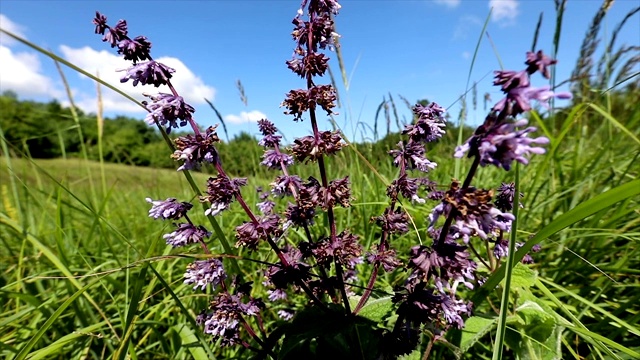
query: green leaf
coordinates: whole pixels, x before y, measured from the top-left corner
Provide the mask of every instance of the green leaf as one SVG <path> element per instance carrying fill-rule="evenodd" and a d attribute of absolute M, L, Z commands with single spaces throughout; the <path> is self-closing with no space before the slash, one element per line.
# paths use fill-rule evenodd
<path fill-rule="evenodd" d="M 399 360 L 420 360 L 422 359 L 422 355 L 420 351 L 416 349 L 412 352 L 408 354 L 399 356 L 398 359 Z"/>
<path fill-rule="evenodd" d="M 600 194 L 584 202 L 553 220 L 553 221 L 539 231 L 520 248 L 514 256 L 514 261 L 519 262 L 531 249 L 535 244 L 539 243 L 560 231 L 592 215 L 611 206 L 616 203 L 640 194 L 640 179 L 636 179 Z M 494 289 L 505 276 L 505 265 L 502 265 L 495 273 L 488 278 L 481 288 L 476 291 L 471 301 L 477 306 L 485 300 L 489 291 Z"/>
<path fill-rule="evenodd" d="M 362 309 L 358 313 L 358 315 L 373 321 L 380 322 L 385 319 L 392 309 L 393 305 L 392 301 L 390 296 L 374 299 L 370 299 Z"/>
<path fill-rule="evenodd" d="M 534 339 L 540 342 L 544 342 L 551 334 L 556 326 L 556 322 L 554 317 L 543 309 L 540 305 L 532 301 L 526 301 L 523 305 L 519 306 L 516 310 L 517 315 L 523 319 L 524 326 L 523 329 L 525 335 Z"/>
<path fill-rule="evenodd" d="M 201 346 L 197 337 L 190 327 L 186 325 L 177 325 L 172 328 L 179 334 L 183 346 L 187 348 L 192 357 L 197 360 L 200 359 L 208 359 L 207 353 L 205 351 Z"/>
<path fill-rule="evenodd" d="M 44 334 L 72 303 L 88 289 L 97 283 L 101 279 L 99 278 L 92 281 L 77 291 L 70 297 L 66 300 L 61 305 L 52 315 L 40 328 L 37 333 L 33 336 L 25 346 L 21 348 L 20 352 L 16 355 L 15 360 L 22 360 L 26 358 L 30 351 L 41 338 Z"/>
<path fill-rule="evenodd" d="M 558 360 L 562 358 L 561 348 L 560 348 L 562 341 L 562 332 L 564 328 L 559 326 L 554 326 L 551 333 L 544 342 L 538 342 L 530 338 L 523 337 L 523 342 L 519 350 L 518 354 L 519 360 Z"/>
<path fill-rule="evenodd" d="M 513 269 L 512 277 L 511 282 L 511 287 L 515 288 L 524 289 L 526 290 L 531 288 L 535 283 L 536 278 L 537 280 L 537 272 L 529 267 L 519 262 Z M 503 279 L 502 283 L 505 281 Z"/>
<path fill-rule="evenodd" d="M 489 318 L 477 316 L 472 316 L 465 321 L 464 327 L 461 331 L 462 333 L 459 347 L 464 354 L 485 335 L 495 328 L 498 320 L 498 317 Z"/>

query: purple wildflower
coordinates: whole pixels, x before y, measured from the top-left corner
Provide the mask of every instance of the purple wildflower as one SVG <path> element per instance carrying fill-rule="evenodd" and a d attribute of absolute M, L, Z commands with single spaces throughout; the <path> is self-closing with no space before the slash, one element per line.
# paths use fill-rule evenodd
<path fill-rule="evenodd" d="M 282 255 L 286 260 L 288 265 L 281 264 L 270 266 L 265 272 L 265 276 L 269 282 L 277 289 L 286 289 L 288 285 L 293 284 L 299 280 L 307 280 L 309 277 L 309 272 L 310 266 L 302 261 L 302 254 L 300 250 L 290 246 L 285 246 L 282 250 Z"/>
<path fill-rule="evenodd" d="M 387 189 L 387 196 L 394 200 L 397 200 L 398 194 L 402 194 L 402 196 L 414 202 L 422 204 L 426 201 L 418 196 L 418 191 L 420 184 L 419 179 L 413 178 L 409 178 L 407 174 L 403 174 L 397 179 L 392 181 L 391 185 Z"/>
<path fill-rule="evenodd" d="M 496 207 L 502 211 L 511 211 L 513 207 L 514 198 L 515 194 L 515 183 L 502 183 L 500 187 L 499 187 L 497 191 L 498 193 L 494 202 Z M 520 193 L 520 199 L 525 195 L 522 193 Z M 522 204 L 519 205 L 522 207 Z"/>
<path fill-rule="evenodd" d="M 390 272 L 401 266 L 402 266 L 402 262 L 397 258 L 396 251 L 392 249 L 388 249 L 381 252 L 378 245 L 373 245 L 371 252 L 366 254 L 366 260 L 370 263 L 374 264 L 379 262 L 382 266 L 385 272 Z"/>
<path fill-rule="evenodd" d="M 144 94 L 153 101 L 151 104 L 143 103 L 149 111 L 149 114 L 145 117 L 145 121 L 151 125 L 155 124 L 156 122 L 161 126 L 165 126 L 168 134 L 172 128 L 177 128 L 180 126 L 185 126 L 195 110 L 192 106 L 184 102 L 184 99 L 180 96 L 175 96 L 171 94 L 159 93 L 155 95 Z M 181 120 L 178 125 L 177 120 Z"/>
<path fill-rule="evenodd" d="M 161 63 L 159 63 L 151 59 L 150 61 L 142 62 L 135 64 L 127 69 L 126 70 L 126 74 L 120 79 L 121 83 L 124 83 L 131 79 L 133 80 L 133 86 L 137 86 L 138 82 L 143 85 L 152 84 L 157 87 L 168 84 L 168 82 L 175 70 Z"/>
<path fill-rule="evenodd" d="M 275 206 L 275 202 L 269 200 L 265 200 L 256 204 L 256 205 L 260 211 L 261 212 L 265 215 L 271 214 Z"/>
<path fill-rule="evenodd" d="M 281 135 L 276 135 L 277 129 L 273 123 L 266 119 L 262 119 L 258 121 L 258 125 L 259 129 L 263 135 L 263 138 L 259 141 L 259 145 L 263 146 L 267 148 L 273 148 L 279 145 L 281 139 Z"/>
<path fill-rule="evenodd" d="M 101 19 L 97 19 L 99 24 L 93 23 L 97 25 L 96 27 L 96 32 L 99 26 L 104 35 L 102 41 L 110 43 L 111 47 L 116 47 L 117 43 L 127 38 L 127 33 L 128 33 L 126 20 L 119 20 L 113 28 L 109 27 L 109 33 L 104 33 L 103 25 L 100 22 Z M 106 18 L 103 19 L 106 21 Z"/>
<path fill-rule="evenodd" d="M 402 141 L 397 144 L 398 150 L 390 150 L 389 153 L 394 159 L 393 163 L 396 166 L 404 165 L 406 169 L 417 169 L 423 172 L 427 172 L 435 168 L 437 164 L 428 160 L 424 155 L 426 153 L 423 145 L 417 142 L 412 141 L 405 145 Z"/>
<path fill-rule="evenodd" d="M 448 217 L 451 211 L 455 211 L 454 216 L 455 224 L 459 232 L 467 238 L 475 235 L 485 240 L 490 233 L 498 230 L 509 231 L 511 221 L 515 219 L 512 214 L 502 212 L 496 208 L 491 203 L 492 191 L 478 189 L 471 187 L 461 189 L 458 182 L 453 181 L 450 189 L 446 192 L 445 197 L 442 202 L 434 208 L 429 216 L 430 223 L 429 228 L 432 229 L 440 216 Z"/>
<path fill-rule="evenodd" d="M 358 242 L 358 237 L 345 230 L 343 231 L 335 237 L 335 241 L 332 241 L 330 237 L 326 237 L 322 239 L 314 245 L 313 252 L 319 264 L 327 266 L 334 261 L 335 261 L 350 269 L 354 268 L 355 265 L 362 262 L 361 253 L 362 253 L 362 249 Z"/>
<path fill-rule="evenodd" d="M 494 71 L 495 77 L 493 85 L 500 85 L 503 92 L 507 93 L 517 88 L 522 87 L 528 87 L 530 84 L 529 77 L 526 71 L 517 71 L 519 72 L 508 70 L 509 71 L 504 71 Z"/>
<path fill-rule="evenodd" d="M 147 60 L 152 60 L 152 59 L 149 53 L 150 52 L 151 44 L 145 36 L 138 36 L 132 40 L 128 39 L 124 39 L 118 43 L 118 53 L 124 55 L 124 59 L 132 61 L 134 64 L 138 61 Z"/>
<path fill-rule="evenodd" d="M 339 204 L 343 207 L 350 207 L 350 202 L 352 199 L 351 194 L 349 176 L 343 177 L 345 178 L 330 181 L 327 189 L 322 188 L 322 196 L 321 207 L 326 210 Z"/>
<path fill-rule="evenodd" d="M 194 290 L 200 287 L 201 290 L 205 290 L 207 285 L 211 284 L 213 288 L 222 283 L 227 276 L 221 261 L 217 259 L 209 259 L 205 260 L 199 260 L 188 265 L 186 273 L 184 275 L 185 280 L 184 281 L 185 284 L 194 284 Z"/>
<path fill-rule="evenodd" d="M 315 161 L 324 155 L 330 156 L 335 154 L 343 147 L 347 145 L 342 142 L 342 138 L 339 132 L 324 131 L 319 133 L 317 138 L 311 135 L 295 139 L 291 150 L 293 154 L 299 162 L 310 161 Z"/>
<path fill-rule="evenodd" d="M 107 20 L 106 16 L 97 11 L 96 10 L 96 15 L 94 19 L 93 20 L 93 24 L 96 25 L 95 30 L 95 34 L 99 34 L 104 35 L 105 31 L 108 29 Z"/>
<path fill-rule="evenodd" d="M 308 54 L 308 55 L 301 58 L 295 56 L 290 60 L 286 61 L 287 67 L 304 79 L 308 74 L 312 76 L 321 76 L 327 71 L 329 58 L 321 53 Z"/>
<path fill-rule="evenodd" d="M 531 102 L 533 99 L 548 109 L 549 107 L 548 103 L 551 98 L 565 99 L 569 99 L 573 96 L 567 92 L 556 93 L 550 89 L 550 86 L 543 86 L 538 88 L 528 86 L 526 87 L 518 87 L 511 90 L 507 93 L 506 97 L 499 101 L 492 109 L 492 110 L 500 112 L 506 109 L 509 115 L 515 116 L 531 110 Z"/>
<path fill-rule="evenodd" d="M 205 313 L 198 316 L 197 323 L 204 325 L 204 332 L 213 336 L 220 341 L 220 346 L 229 346 L 237 344 L 241 342 L 239 335 L 240 329 L 238 326 L 242 320 L 242 316 L 256 316 L 263 305 L 254 300 L 244 304 L 238 295 L 232 295 L 228 293 L 221 293 L 210 303 L 210 312 Z"/>
<path fill-rule="evenodd" d="M 210 208 L 205 211 L 205 215 L 210 215 L 214 216 L 227 209 L 236 195 L 240 193 L 240 187 L 247 184 L 247 178 L 239 178 L 231 179 L 226 176 L 219 175 L 214 178 L 212 177 L 208 178 L 206 195 L 200 197 L 201 202 L 210 202 Z"/>
<path fill-rule="evenodd" d="M 146 201 L 152 204 L 152 207 L 149 211 L 149 217 L 156 219 L 161 218 L 164 220 L 172 219 L 170 220 L 177 220 L 186 215 L 187 211 L 191 209 L 193 205 L 187 202 L 179 202 L 174 198 L 169 198 L 163 201 L 161 200 L 153 200 L 150 198 L 146 198 Z"/>
<path fill-rule="evenodd" d="M 287 196 L 292 196 L 290 185 L 297 189 L 302 187 L 302 180 L 299 176 L 295 175 L 292 176 L 280 175 L 275 180 L 272 184 L 271 182 L 272 189 L 271 192 L 276 196 L 281 196 L 279 197 Z"/>
<path fill-rule="evenodd" d="M 496 258 L 499 259 L 507 257 L 509 254 L 509 241 L 503 239 L 496 242 L 493 251 Z M 521 263 L 526 264 L 530 264 L 534 263 L 532 256 L 528 253 L 522 258 Z M 532 247 L 531 252 L 539 252 L 541 248 L 539 244 L 537 244 Z M 517 250 L 525 244 L 517 241 L 515 249 Z"/>
<path fill-rule="evenodd" d="M 171 157 L 177 161 L 185 161 L 176 171 L 197 169 L 202 162 L 215 163 L 218 161 L 218 153 L 214 144 L 220 141 L 217 134 L 215 125 L 206 129 L 204 133 L 200 133 L 195 135 L 189 134 L 177 138 L 174 141 L 176 149 Z"/>
<path fill-rule="evenodd" d="M 328 115 L 333 113 L 332 109 L 337 105 L 335 103 L 337 99 L 335 91 L 331 85 L 319 85 L 312 87 L 308 90 L 299 89 L 290 91 L 281 105 L 287 109 L 284 113 L 288 115 L 294 115 L 294 120 L 297 121 L 302 120 L 302 113 L 303 113 L 310 109 L 315 109 L 316 105 L 320 105 L 327 113 Z"/>
<path fill-rule="evenodd" d="M 527 134 L 535 131 L 536 127 L 528 127 L 522 130 L 516 130 L 516 128 L 527 125 L 527 120 L 523 119 L 512 123 L 500 123 L 492 127 L 485 133 L 475 134 L 462 145 L 457 147 L 455 153 L 454 157 L 462 157 L 467 151 L 469 156 L 479 156 L 480 160 L 480 165 L 485 166 L 491 164 L 509 171 L 514 160 L 526 165 L 529 161 L 525 156 L 531 154 L 541 154 L 545 153 L 545 149 L 541 147 L 535 147 L 536 144 L 542 145 L 550 142 L 546 137 L 528 138 Z"/>
<path fill-rule="evenodd" d="M 383 231 L 391 234 L 394 233 L 402 234 L 409 231 L 408 222 L 409 222 L 409 218 L 406 212 L 401 208 L 397 208 L 396 211 L 390 211 L 390 207 L 384 210 L 384 214 L 375 218 L 376 223 L 381 227 Z"/>
<path fill-rule="evenodd" d="M 256 250 L 260 239 L 264 240 L 268 237 L 276 237 L 281 234 L 281 230 L 278 229 L 279 217 L 274 214 L 272 214 L 257 218 L 257 223 L 252 221 L 244 223 L 236 228 L 236 238 L 237 240 L 236 247 L 243 246 L 248 248 L 251 250 Z"/>
<path fill-rule="evenodd" d="M 282 309 L 278 311 L 278 317 L 279 317 L 284 320 L 287 321 L 291 320 L 295 314 L 296 313 L 292 310 L 288 309 Z"/>
<path fill-rule="evenodd" d="M 283 166 L 287 167 L 293 164 L 294 161 L 292 156 L 284 153 L 282 153 L 276 150 L 267 150 L 262 157 L 263 161 L 260 163 L 270 169 L 279 169 Z"/>
<path fill-rule="evenodd" d="M 411 141 L 420 143 L 431 142 L 441 137 L 445 133 L 444 129 L 446 125 L 446 121 L 443 116 L 445 110 L 436 103 L 430 103 L 427 107 L 417 103 L 412 109 L 414 113 L 418 118 L 415 124 L 411 125 L 406 125 L 402 133 L 409 136 Z"/>
<path fill-rule="evenodd" d="M 286 300 L 288 297 L 286 292 L 282 289 L 272 289 L 274 290 L 269 290 L 267 291 L 268 297 L 269 300 L 273 302 L 281 300 Z M 271 284 L 267 280 L 266 284 Z"/>
<path fill-rule="evenodd" d="M 531 52 L 527 52 L 526 56 L 526 60 L 525 64 L 528 65 L 527 71 L 530 75 L 538 71 L 547 79 L 551 78 L 550 77 L 550 72 L 548 67 L 557 63 L 557 60 L 548 57 L 540 50 L 535 53 Z"/>
<path fill-rule="evenodd" d="M 174 232 L 168 234 L 162 235 L 168 245 L 175 247 L 179 247 L 184 246 L 188 244 L 197 243 L 202 241 L 211 235 L 203 226 L 196 227 L 195 225 L 188 223 L 180 223 Z"/>

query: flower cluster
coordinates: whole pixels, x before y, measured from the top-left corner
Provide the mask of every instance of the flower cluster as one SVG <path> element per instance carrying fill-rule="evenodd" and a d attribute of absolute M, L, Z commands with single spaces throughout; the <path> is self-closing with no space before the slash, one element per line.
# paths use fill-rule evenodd
<path fill-rule="evenodd" d="M 528 162 L 526 156 L 530 154 L 541 154 L 545 152 L 543 148 L 534 146 L 546 144 L 550 141 L 546 137 L 528 138 L 528 134 L 535 131 L 536 127 L 529 127 L 523 130 L 515 130 L 528 124 L 526 119 L 513 120 L 518 116 L 527 111 L 531 110 L 531 101 L 535 100 L 547 107 L 550 99 L 556 97 L 560 99 L 566 99 L 572 96 L 568 93 L 555 93 L 547 86 L 537 88 L 530 85 L 530 76 L 538 70 L 545 78 L 549 78 L 549 66 L 557 62 L 549 58 L 540 51 L 536 53 L 528 52 L 525 63 L 527 68 L 521 71 L 496 71 L 494 85 L 500 86 L 505 96 L 493 106 L 483 125 L 477 128 L 474 135 L 464 144 L 456 148 L 455 157 L 462 157 L 466 152 L 469 157 L 476 157 L 481 166 L 492 164 L 509 171 L 514 160 L 524 164 Z"/>
<path fill-rule="evenodd" d="M 142 85 L 151 85 L 158 87 L 168 84 L 173 94 L 159 93 L 155 95 L 145 95 L 152 100 L 152 104 L 142 102 L 150 112 L 146 119 L 150 124 L 156 123 L 160 126 L 165 126 L 167 132 L 179 126 L 184 126 L 191 120 L 191 115 L 195 111 L 193 107 L 185 103 L 183 98 L 179 96 L 172 87 L 170 81 L 175 70 L 152 59 L 150 54 L 151 44 L 145 36 L 138 36 L 133 39 L 128 37 L 128 28 L 126 20 L 119 20 L 113 28 L 107 24 L 107 17 L 97 11 L 93 22 L 95 26 L 95 33 L 103 35 L 103 41 L 108 42 L 112 48 L 117 47 L 117 52 L 123 56 L 125 60 L 131 60 L 134 65 L 124 70 L 125 74 L 120 81 L 124 83 L 132 80 L 133 86 Z"/>
<path fill-rule="evenodd" d="M 170 220 L 177 221 L 183 219 L 187 222 L 178 223 L 174 223 L 175 230 L 163 236 L 167 244 L 175 248 L 185 246 L 191 244 L 204 244 L 206 239 L 210 237 L 211 233 L 202 225 L 195 226 L 186 213 L 192 209 L 193 205 L 187 202 L 179 202 L 174 198 L 169 198 L 165 200 L 154 200 L 148 197 L 146 201 L 153 205 L 149 211 L 149 216 L 155 219 Z M 200 287 L 201 290 L 205 290 L 209 284 L 215 289 L 227 277 L 221 261 L 213 259 L 202 260 L 196 261 L 189 265 L 184 276 L 186 284 L 195 284 L 194 289 Z"/>
<path fill-rule="evenodd" d="M 435 103 L 417 104 L 412 109 L 414 121 L 403 128 L 404 139 L 388 152 L 398 172 L 387 188 L 388 204 L 381 215 L 370 217 L 376 227 L 376 240 L 367 250 L 362 247 L 363 238 L 337 220 L 336 208 L 349 208 L 353 200 L 350 175 L 329 179 L 327 163 L 347 145 L 340 131 L 319 130 L 319 109 L 329 116 L 335 114 L 337 93 L 331 84 L 316 84 L 316 78 L 326 74 L 330 59 L 322 50 L 332 50 L 337 46 L 333 20 L 341 6 L 334 0 L 304 0 L 292 22 L 295 50 L 286 67 L 306 81 L 306 88 L 290 90 L 281 104 L 296 123 L 307 118 L 312 131 L 310 135 L 294 139 L 286 148 L 275 124 L 265 118 L 257 122 L 264 151 L 260 164 L 276 174 L 268 189 L 257 188 L 258 203 L 248 205 L 242 193 L 248 182 L 246 178 L 231 178 L 220 163 L 216 143 L 220 142 L 214 126 L 200 131 L 193 118 L 194 108 L 186 103 L 171 85 L 172 69 L 154 61 L 150 55 L 151 44 L 144 35 L 129 39 L 126 21 L 121 20 L 113 27 L 108 26 L 106 17 L 98 12 L 94 20 L 95 31 L 126 59 L 134 62 L 121 81 L 132 80 L 134 85 L 167 85 L 172 92 L 146 95 L 152 103 L 144 103 L 149 111 L 146 121 L 168 131 L 190 124 L 194 133 L 177 137 L 172 158 L 181 162 L 178 171 L 197 169 L 203 164 L 212 164 L 216 173 L 207 180 L 206 190 L 198 195 L 222 245 L 228 252 L 230 247 L 217 224 L 218 216 L 235 204 L 244 210 L 246 217 L 235 229 L 235 247 L 247 249 L 243 257 L 257 256 L 256 261 L 267 265 L 260 272 L 266 298 L 253 297 L 250 283 L 242 282 L 240 273 L 228 277 L 223 263 L 209 248 L 208 239 L 212 235 L 204 226 L 194 223 L 188 215 L 194 205 L 172 198 L 148 201 L 151 205 L 150 218 L 172 221 L 173 230 L 163 236 L 167 244 L 175 248 L 198 244 L 208 256 L 189 263 L 184 274 L 184 282 L 195 290 L 211 292 L 213 299 L 195 320 L 221 346 L 240 345 L 269 355 L 276 343 L 266 333 L 264 317 L 274 314 L 286 321 L 291 320 L 299 309 L 298 294 L 306 294 L 308 306 L 317 306 L 322 312 L 342 302 L 345 314 L 357 315 L 371 298 L 377 278 L 381 272 L 409 273 L 406 280 L 394 289 L 395 325 L 381 336 L 381 352 L 390 357 L 405 354 L 416 348 L 421 333 L 426 328 L 437 337 L 450 328 L 462 328 L 473 307 L 458 288 L 474 289 L 480 281 L 476 271 L 496 271 L 496 261 L 508 255 L 509 244 L 505 237 L 516 218 L 510 212 L 521 197 L 512 183 L 503 183 L 497 191 L 476 188 L 471 184 L 479 166 L 495 166 L 509 171 L 515 161 L 526 165 L 530 155 L 544 153 L 545 137 L 529 138 L 536 129 L 517 117 L 530 109 L 533 99 L 544 104 L 553 97 L 563 98 L 568 95 L 530 86 L 530 76 L 537 71 L 549 78 L 549 66 L 556 63 L 541 52 L 527 54 L 525 71 L 496 71 L 494 83 L 506 96 L 495 104 L 484 122 L 466 142 L 455 150 L 455 157 L 467 156 L 474 160 L 464 181 L 453 180 L 450 185 L 439 185 L 427 176 L 439 165 L 427 158 L 428 148 L 446 133 L 445 109 Z M 421 205 L 428 201 L 436 202 L 428 216 L 428 242 L 413 246 L 405 258 L 398 255 L 397 238 L 408 238 L 414 224 L 405 204 Z M 302 177 L 290 173 L 295 163 L 317 165 L 319 176 Z M 359 280 L 357 275 L 365 266 L 369 268 L 367 286 L 354 286 Z M 473 246 L 484 242 L 488 263 Z M 355 305 L 348 297 L 356 292 L 362 294 Z M 533 259 L 528 255 L 522 262 L 529 263 Z"/>

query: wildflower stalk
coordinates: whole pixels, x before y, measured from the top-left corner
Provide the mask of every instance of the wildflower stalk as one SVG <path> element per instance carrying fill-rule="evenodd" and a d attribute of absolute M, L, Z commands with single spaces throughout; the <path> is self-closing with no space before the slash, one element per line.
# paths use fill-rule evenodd
<path fill-rule="evenodd" d="M 327 159 L 346 145 L 338 131 L 319 131 L 318 105 L 331 117 L 338 98 L 332 85 L 316 85 L 314 79 L 327 71 L 329 58 L 318 50 L 335 45 L 333 17 L 341 7 L 335 0 L 303 0 L 302 7 L 294 18 L 293 40 L 297 42 L 293 57 L 286 65 L 306 82 L 306 89 L 290 90 L 282 105 L 299 122 L 307 112 L 313 135 L 295 139 L 289 154 L 282 150 L 275 126 L 265 118 L 257 124 L 264 137 L 259 144 L 265 147 L 262 164 L 280 172 L 268 193 L 258 190 L 263 201 L 256 204 L 259 213 L 248 204 L 240 189 L 247 184 L 247 178 L 231 178 L 221 164 L 215 144 L 220 141 L 214 127 L 200 130 L 191 114 L 196 110 L 184 102 L 170 80 L 174 70 L 153 60 L 149 54 L 150 44 L 144 36 L 131 39 L 127 36 L 126 22 L 122 20 L 113 28 L 106 25 L 106 18 L 98 13 L 95 18 L 96 32 L 133 63 L 122 79 L 137 84 L 168 85 L 171 94 L 145 95 L 153 102 L 143 103 L 149 112 L 146 121 L 159 127 L 166 141 L 171 129 L 189 125 L 194 133 L 176 138 L 172 158 L 183 162 L 180 167 L 205 208 L 205 212 L 226 253 L 233 253 L 214 216 L 226 210 L 235 200 L 249 219 L 236 228 L 236 244 L 257 252 L 264 242 L 279 260 L 265 268 L 263 284 L 269 287 L 267 298 L 272 302 L 286 299 L 290 290 L 302 292 L 323 315 L 333 316 L 334 310 L 322 299 L 344 304 L 336 314 L 350 325 L 357 324 L 359 313 L 371 297 L 380 270 L 390 272 L 403 266 L 392 246 L 393 238 L 409 232 L 409 217 L 399 197 L 421 204 L 427 199 L 440 201 L 429 216 L 429 233 L 433 244 L 412 246 L 404 269 L 410 271 L 406 282 L 396 289 L 392 301 L 397 307 L 394 329 L 379 336 L 381 352 L 391 357 L 407 353 L 416 348 L 420 333 L 427 327 L 433 332 L 428 349 L 451 327 L 463 328 L 465 317 L 470 315 L 472 304 L 456 294 L 459 283 L 473 289 L 477 265 L 471 253 L 493 272 L 498 258 L 513 255 L 516 249 L 515 218 L 509 211 L 518 201 L 518 186 L 502 185 L 495 203 L 492 190 L 477 189 L 470 185 L 480 166 L 494 165 L 509 171 L 514 161 L 527 164 L 525 155 L 543 153 L 547 138 L 527 138 L 536 128 L 525 127 L 527 120 L 516 120 L 516 116 L 530 109 L 530 100 L 544 102 L 559 95 L 546 88 L 531 88 L 528 77 L 537 70 L 548 76 L 547 67 L 555 62 L 540 52 L 527 54 L 527 69 L 521 72 L 497 71 L 495 85 L 501 85 L 506 97 L 493 107 L 484 122 L 467 142 L 456 148 L 455 157 L 467 156 L 473 159 L 462 185 L 455 179 L 447 191 L 442 191 L 427 177 L 410 177 L 413 170 L 428 173 L 438 165 L 426 158 L 426 143 L 435 141 L 445 133 L 444 109 L 434 103 L 414 106 L 415 122 L 401 131 L 408 139 L 389 152 L 399 170 L 397 176 L 387 188 L 388 204 L 383 214 L 373 219 L 380 227 L 379 241 L 366 256 L 371 272 L 361 297 L 352 311 L 349 301 L 347 283 L 363 257 L 357 235 L 346 229 L 337 230 L 336 206 L 348 207 L 352 198 L 349 177 L 332 180 L 328 179 Z M 208 307 L 196 317 L 196 322 L 224 347 L 237 344 L 263 355 L 278 356 L 273 349 L 278 340 L 267 335 L 261 312 L 266 306 L 262 299 L 252 297 L 251 284 L 240 281 L 241 272 L 236 261 L 231 261 L 238 277 L 229 282 L 222 262 L 214 256 L 206 241 L 212 234 L 203 226 L 195 225 L 187 213 L 194 205 L 169 198 L 165 200 L 146 200 L 153 204 L 148 214 L 155 219 L 182 221 L 174 224 L 176 230 L 163 236 L 168 244 L 175 247 L 198 243 L 207 257 L 188 265 L 184 282 L 202 290 L 211 287 L 215 294 Z M 188 172 L 203 163 L 213 164 L 217 175 L 208 179 L 206 192 L 200 192 Z M 290 175 L 287 167 L 294 163 L 294 158 L 301 163 L 317 162 L 321 181 L 311 177 L 304 183 L 298 175 Z M 328 227 L 318 239 L 313 238 L 311 228 L 319 208 L 326 213 Z M 285 245 L 277 245 L 291 225 L 304 230 L 299 243 L 290 237 Z M 273 211 L 276 205 L 269 197 L 294 197 L 282 214 Z M 487 263 L 471 242 L 472 236 L 484 240 L 489 258 Z M 278 310 L 278 316 L 286 320 L 293 318 L 292 309 Z M 249 337 L 247 342 L 239 336 L 242 328 Z M 311 310 L 300 317 L 304 321 L 314 314 Z M 504 240 L 504 232 L 510 232 L 511 244 Z M 440 216 L 445 220 L 441 227 L 436 227 Z M 306 7 L 308 22 L 302 19 Z M 339 336 L 350 336 L 347 330 Z M 299 334 L 288 333 L 299 340 Z"/>
<path fill-rule="evenodd" d="M 284 268 L 292 266 L 283 254 L 281 250 L 273 240 L 270 234 L 265 232 L 266 241 L 278 257 Z M 244 199 L 238 190 L 234 195 L 236 199 L 255 226 L 259 226 L 259 222 L 252 210 L 248 207 Z M 311 290 L 304 280 L 298 277 L 295 282 L 303 289 L 308 296 L 320 306 L 324 307 L 323 303 Z M 215 167 L 220 176 L 229 178 L 219 162 L 216 162 Z"/>
<path fill-rule="evenodd" d="M 436 244 L 436 249 L 440 249 L 443 244 L 455 217 L 459 215 L 457 210 L 453 209 L 449 214 L 449 216 L 447 217 L 440 233 L 440 235 Z M 475 156 L 472 164 L 461 188 L 462 192 L 469 187 L 474 176 L 477 170 L 480 163 L 480 159 L 479 156 Z"/>

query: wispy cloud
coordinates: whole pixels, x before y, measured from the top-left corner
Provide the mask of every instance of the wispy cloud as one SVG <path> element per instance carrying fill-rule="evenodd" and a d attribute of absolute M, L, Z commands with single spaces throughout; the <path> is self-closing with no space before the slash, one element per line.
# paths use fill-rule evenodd
<path fill-rule="evenodd" d="M 456 24 L 453 34 L 453 40 L 466 39 L 472 32 L 477 38 L 477 34 L 480 30 L 484 22 L 479 17 L 471 15 L 464 15 L 459 18 Z"/>
<path fill-rule="evenodd" d="M 26 39 L 24 32 L 26 28 L 20 25 L 15 23 L 6 16 L 0 12 L 0 28 L 7 31 Z M 10 46 L 16 43 L 16 40 L 8 36 L 3 33 L 0 33 L 0 45 Z"/>
<path fill-rule="evenodd" d="M 14 39 L 0 33 L 0 70 L 0 92 L 10 90 L 22 97 L 37 97 L 41 96 L 56 97 L 63 94 L 60 90 L 56 89 L 53 79 L 42 73 L 41 63 L 37 54 L 33 52 L 23 51 L 19 52 L 10 48 L 17 44 Z M 14 22 L 5 15 L 0 14 L 0 26 L 1 28 L 21 37 L 26 38 L 24 34 L 26 28 Z"/>
<path fill-rule="evenodd" d="M 231 114 L 224 116 L 224 120 L 229 123 L 238 124 L 253 122 L 257 122 L 258 120 L 268 118 L 265 114 L 257 110 L 255 110 L 248 112 L 242 111 L 239 115 Z"/>
<path fill-rule="evenodd" d="M 488 5 L 491 10 L 492 8 L 492 21 L 497 22 L 504 26 L 514 24 L 515 20 L 519 14 L 519 4 L 517 0 L 490 0 Z"/>
<path fill-rule="evenodd" d="M 460 4 L 461 0 L 433 0 L 435 4 L 443 5 L 450 8 L 455 8 Z"/>
<path fill-rule="evenodd" d="M 13 52 L 10 48 L 0 45 L 0 78 L 0 92 L 10 90 L 22 97 L 32 97 L 47 96 L 56 98 L 63 94 L 60 90 L 56 89 L 53 80 L 41 72 L 41 66 L 39 58 L 35 53 L 23 52 Z"/>
<path fill-rule="evenodd" d="M 131 81 L 124 83 L 119 82 L 124 73 L 116 70 L 123 70 L 131 66 L 130 62 L 124 60 L 116 54 L 106 50 L 99 51 L 89 47 L 73 48 L 63 45 L 59 47 L 65 59 L 90 73 L 99 74 L 100 78 L 113 85 L 135 98 L 143 100 L 142 93 L 155 93 L 160 92 L 171 93 L 167 86 L 156 88 L 145 86 L 133 86 Z M 163 57 L 155 59 L 176 70 L 171 80 L 174 86 L 184 98 L 186 102 L 194 105 L 204 103 L 204 98 L 213 99 L 215 95 L 215 88 L 207 85 L 197 76 L 179 59 L 171 57 Z M 104 111 L 133 112 L 143 111 L 140 107 L 112 91 L 104 91 L 103 98 Z M 77 105 L 87 111 L 95 111 L 97 99 L 94 95 L 80 94 Z M 77 75 L 82 79 L 88 80 L 84 75 Z"/>

